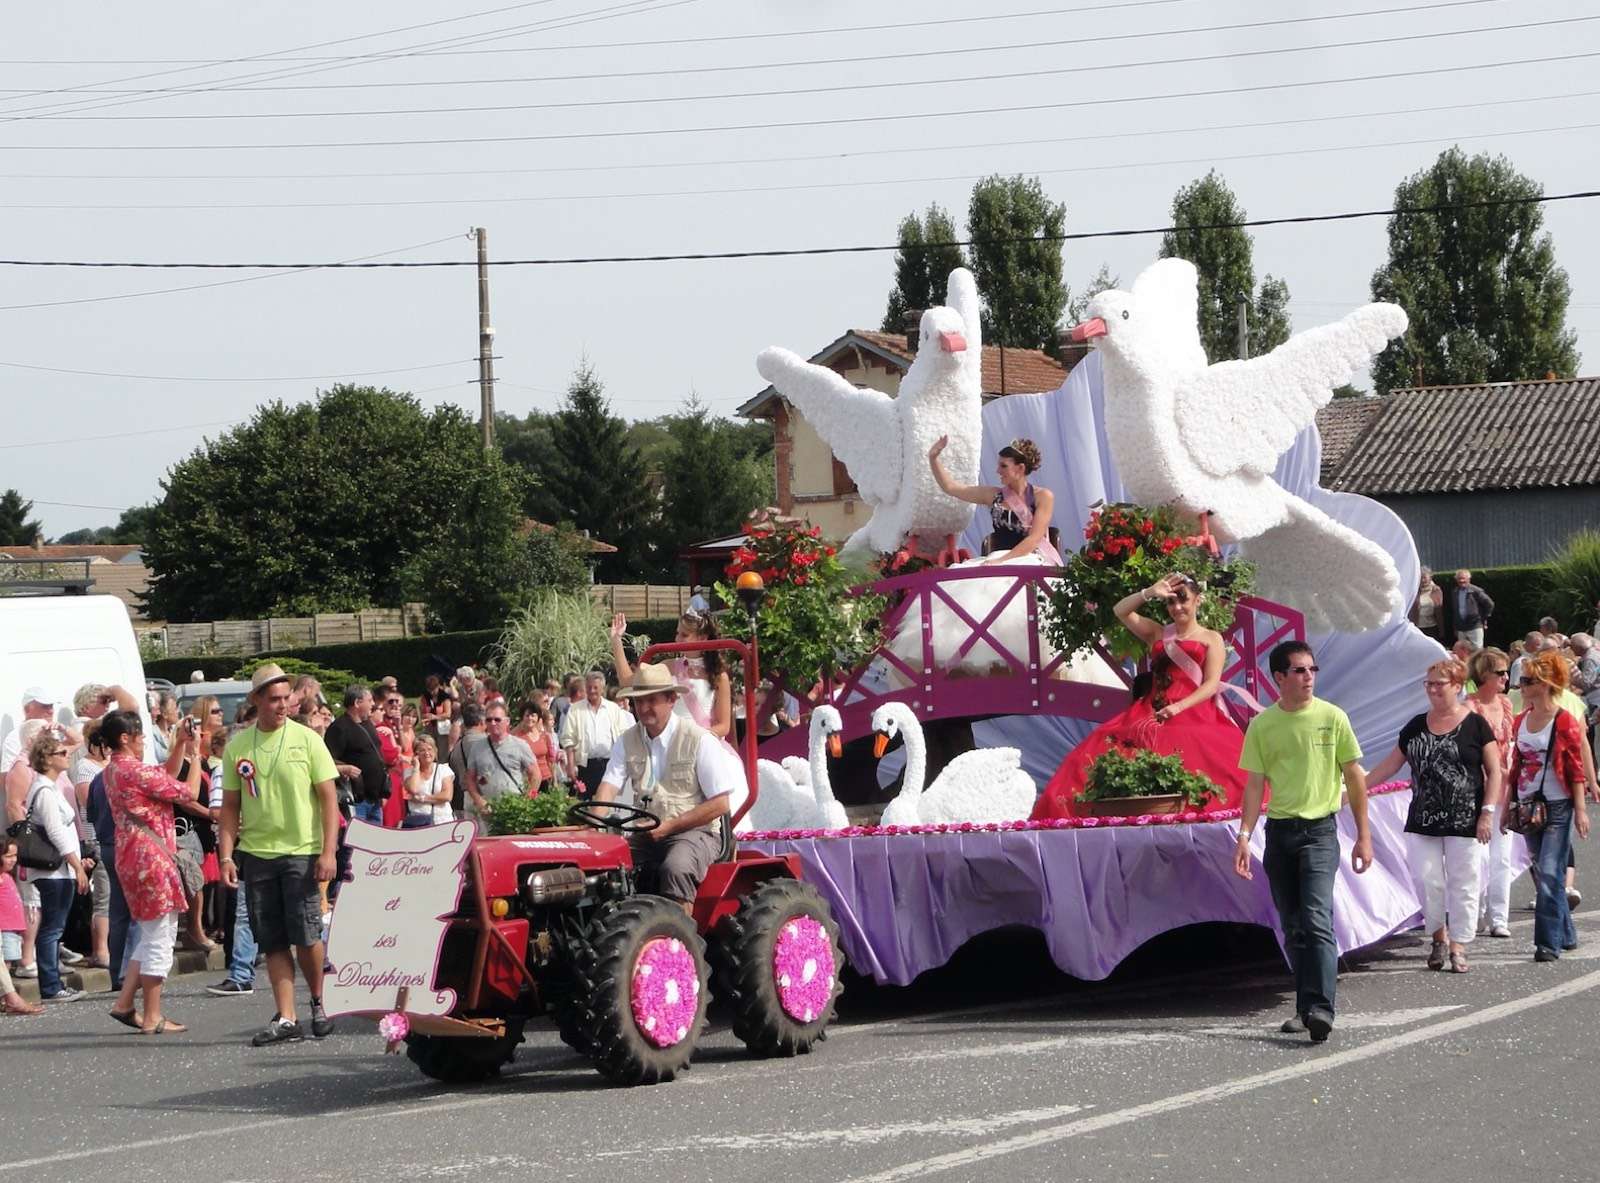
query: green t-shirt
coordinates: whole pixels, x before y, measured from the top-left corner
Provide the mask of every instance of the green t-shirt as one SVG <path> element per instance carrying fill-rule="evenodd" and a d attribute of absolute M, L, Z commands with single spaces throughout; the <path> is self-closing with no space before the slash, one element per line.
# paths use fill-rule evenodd
<path fill-rule="evenodd" d="M 1342 766 L 1363 756 L 1346 714 L 1334 704 L 1314 698 L 1300 710 L 1288 713 L 1275 703 L 1253 718 L 1247 729 L 1239 764 L 1246 771 L 1265 774 L 1271 788 L 1267 817 L 1318 819 L 1339 811 L 1342 788 Z"/>
<path fill-rule="evenodd" d="M 288 720 L 275 732 L 261 734 L 254 725 L 238 734 L 228 743 L 224 756 L 223 792 L 241 793 L 238 850 L 261 857 L 321 854 L 323 838 L 322 813 L 314 785 L 337 778 L 337 771 L 323 739 L 304 725 Z M 242 759 L 254 766 L 257 792 L 249 792 L 237 768 Z"/>

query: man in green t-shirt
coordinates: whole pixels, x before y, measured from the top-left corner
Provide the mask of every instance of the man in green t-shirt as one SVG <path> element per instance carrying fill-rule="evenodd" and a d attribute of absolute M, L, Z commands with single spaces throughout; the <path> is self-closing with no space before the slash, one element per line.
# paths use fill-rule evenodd
<path fill-rule="evenodd" d="M 1339 856 L 1336 816 L 1341 806 L 1341 786 L 1346 789 L 1357 834 L 1351 856 L 1353 871 L 1363 874 L 1373 862 L 1365 777 L 1359 762 L 1362 754 L 1346 714 L 1336 706 L 1313 697 L 1317 667 L 1312 650 L 1302 641 L 1285 641 L 1269 654 L 1269 666 L 1280 700 L 1250 720 L 1239 763 L 1248 774 L 1233 868 L 1242 879 L 1252 879 L 1250 840 L 1268 784 L 1271 788 L 1263 860 L 1296 983 L 1296 1015 L 1281 1025 L 1283 1033 L 1309 1032 L 1312 1042 L 1325 1042 L 1333 1026 L 1338 952 L 1333 930 L 1332 897 Z"/>
<path fill-rule="evenodd" d="M 292 695 L 289 679 L 279 666 L 268 662 L 254 672 L 250 697 L 257 710 L 256 724 L 234 735 L 223 756 L 223 804 L 218 849 L 224 885 L 243 888 L 251 929 L 266 960 L 277 1013 L 251 1041 L 256 1046 L 304 1039 L 296 1014 L 294 993 L 295 958 L 310 990 L 311 1033 L 320 1039 L 334 1029 L 322 1006 L 323 957 L 321 884 L 333 880 L 340 822 L 335 787 L 337 771 L 322 737 L 288 717 Z"/>

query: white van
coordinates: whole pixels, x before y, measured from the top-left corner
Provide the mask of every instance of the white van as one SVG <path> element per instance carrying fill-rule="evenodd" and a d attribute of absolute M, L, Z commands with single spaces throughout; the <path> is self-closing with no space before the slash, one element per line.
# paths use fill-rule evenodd
<path fill-rule="evenodd" d="M 38 686 L 56 697 L 56 721 L 74 727 L 73 694 L 86 682 L 121 686 L 137 697 L 147 735 L 152 728 L 144 693 L 145 679 L 136 639 L 123 602 L 109 595 L 0 596 L 0 742 L 13 733 L 22 722 L 22 695 L 28 687 Z"/>

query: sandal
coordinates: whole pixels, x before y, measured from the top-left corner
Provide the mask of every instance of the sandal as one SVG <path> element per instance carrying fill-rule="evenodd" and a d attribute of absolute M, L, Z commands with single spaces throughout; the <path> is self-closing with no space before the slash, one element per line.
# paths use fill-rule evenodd
<path fill-rule="evenodd" d="M 13 1003 L 8 1000 L 0 999 L 0 1014 L 5 1014 L 21 1016 L 36 1016 L 44 1014 L 44 1010 L 42 1006 L 29 1003 L 18 995 L 18 1003 Z"/>
<path fill-rule="evenodd" d="M 161 1035 L 169 1033 L 176 1034 L 187 1033 L 188 1028 L 181 1024 L 163 1017 L 154 1027 L 141 1029 L 141 1034 L 148 1035 Z"/>
<path fill-rule="evenodd" d="M 1443 971 L 1448 955 L 1448 946 L 1446 942 L 1436 940 L 1432 942 L 1432 947 L 1426 963 L 1428 969 L 1435 971 Z"/>
<path fill-rule="evenodd" d="M 1461 974 L 1467 973 L 1469 969 L 1466 956 L 1464 951 L 1452 950 L 1449 956 L 1450 968 L 1453 973 Z"/>
<path fill-rule="evenodd" d="M 113 1010 L 106 1012 L 113 1020 L 125 1026 L 138 1030 L 143 1030 L 142 1018 L 136 1010 L 121 1012 Z"/>

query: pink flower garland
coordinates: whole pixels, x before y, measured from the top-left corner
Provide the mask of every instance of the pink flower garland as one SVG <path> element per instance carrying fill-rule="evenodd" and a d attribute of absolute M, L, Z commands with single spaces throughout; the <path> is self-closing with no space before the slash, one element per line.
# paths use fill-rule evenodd
<path fill-rule="evenodd" d="M 1239 808 L 1208 811 L 1187 810 L 1179 813 L 1152 815 L 1060 818 L 1037 820 L 1030 819 L 985 823 L 964 822 L 909 826 L 853 826 L 840 829 L 785 829 L 749 832 L 738 836 L 742 842 L 782 841 L 863 837 L 982 833 L 1047 830 L 1109 828 L 1132 826 L 1203 824 L 1236 820 L 1242 815 Z M 1410 781 L 1391 781 L 1368 789 L 1370 796 L 1410 789 Z"/>
<path fill-rule="evenodd" d="M 670 1047 L 686 1038 L 697 1014 L 700 985 L 694 957 L 683 943 L 675 938 L 657 938 L 646 942 L 635 963 L 630 988 L 630 1004 L 635 1023 L 645 1038 L 659 1048 Z"/>
<path fill-rule="evenodd" d="M 410 1030 L 409 1019 L 404 1013 L 396 1011 L 385 1015 L 378 1021 L 378 1033 L 386 1042 L 386 1053 L 394 1053 L 398 1051 L 399 1044 L 405 1040 Z"/>
<path fill-rule="evenodd" d="M 773 967 L 780 1006 L 789 1017 L 800 1023 L 811 1023 L 824 1011 L 833 993 L 836 968 L 832 945 L 822 924 L 814 917 L 802 915 L 791 918 L 782 925 L 774 942 Z"/>

